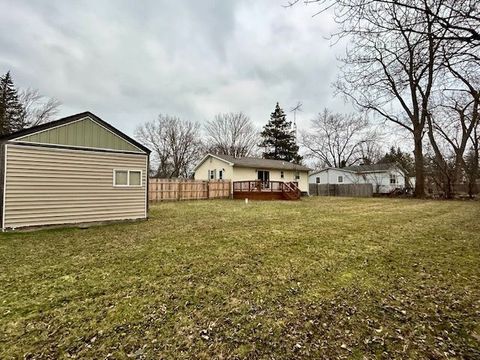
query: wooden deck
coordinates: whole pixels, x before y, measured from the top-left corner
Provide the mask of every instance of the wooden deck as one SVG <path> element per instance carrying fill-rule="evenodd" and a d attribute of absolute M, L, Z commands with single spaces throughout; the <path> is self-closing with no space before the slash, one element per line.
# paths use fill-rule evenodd
<path fill-rule="evenodd" d="M 233 199 L 243 199 L 247 198 L 253 200 L 298 200 L 301 194 L 297 183 L 292 182 L 272 181 L 267 181 L 254 180 L 250 181 L 237 181 L 233 182 Z"/>

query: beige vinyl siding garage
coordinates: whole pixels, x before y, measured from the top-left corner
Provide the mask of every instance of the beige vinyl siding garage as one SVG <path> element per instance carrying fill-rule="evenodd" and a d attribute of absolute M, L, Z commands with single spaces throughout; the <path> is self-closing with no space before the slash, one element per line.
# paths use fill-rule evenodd
<path fill-rule="evenodd" d="M 6 165 L 4 227 L 9 228 L 32 226 L 143 218 L 146 218 L 146 200 L 145 202 L 147 157 L 143 155 L 95 152 L 8 144 L 6 148 L 7 160 Z M 142 172 L 141 186 L 129 187 L 117 187 L 113 185 L 113 169 L 138 170 Z"/>
<path fill-rule="evenodd" d="M 0 195 L 1 227 L 2 231 L 28 227 L 141 219 L 146 218 L 148 210 L 148 171 L 150 150 L 90 112 L 85 112 L 0 137 Z"/>

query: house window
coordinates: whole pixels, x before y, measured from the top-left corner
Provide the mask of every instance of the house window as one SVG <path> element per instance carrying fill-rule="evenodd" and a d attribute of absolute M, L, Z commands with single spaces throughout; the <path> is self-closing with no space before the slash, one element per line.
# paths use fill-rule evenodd
<path fill-rule="evenodd" d="M 390 174 L 390 184 L 396 184 L 396 175 L 394 174 Z"/>
<path fill-rule="evenodd" d="M 114 186 L 141 186 L 142 184 L 142 171 L 140 170 L 125 170 L 121 169 L 123 170 L 114 170 Z"/>
<path fill-rule="evenodd" d="M 320 177 L 316 177 L 316 183 L 319 184 L 320 184 Z"/>
<path fill-rule="evenodd" d="M 283 180 L 284 176 L 284 171 L 281 171 L 280 174 L 280 176 Z"/>
<path fill-rule="evenodd" d="M 208 179 L 210 180 L 214 180 L 216 177 L 216 170 L 208 170 Z"/>
<path fill-rule="evenodd" d="M 343 183 L 343 176 L 338 176 L 338 183 Z"/>
<path fill-rule="evenodd" d="M 295 180 L 299 180 L 300 178 L 300 174 L 297 172 L 295 175 Z"/>
<path fill-rule="evenodd" d="M 219 170 L 219 178 L 218 176 L 219 180 L 223 180 L 224 172 L 223 168 L 222 170 Z"/>

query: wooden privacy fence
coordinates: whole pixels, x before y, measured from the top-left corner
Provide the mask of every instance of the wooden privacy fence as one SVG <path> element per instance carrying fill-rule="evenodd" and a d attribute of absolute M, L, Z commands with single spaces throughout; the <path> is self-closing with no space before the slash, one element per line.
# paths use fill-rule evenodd
<path fill-rule="evenodd" d="M 309 191 L 310 195 L 319 196 L 337 196 L 360 197 L 369 197 L 373 196 L 373 184 L 309 184 Z"/>
<path fill-rule="evenodd" d="M 213 199 L 218 198 L 229 198 L 231 194 L 231 181 L 229 180 L 209 181 L 193 180 L 169 179 L 149 178 L 148 194 L 148 198 L 150 202 L 190 200 Z"/>

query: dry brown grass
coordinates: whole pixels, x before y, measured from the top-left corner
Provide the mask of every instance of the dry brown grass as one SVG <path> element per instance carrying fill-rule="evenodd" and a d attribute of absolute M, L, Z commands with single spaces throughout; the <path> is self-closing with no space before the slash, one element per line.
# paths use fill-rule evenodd
<path fill-rule="evenodd" d="M 313 198 L 295 202 L 254 202 L 247 206 L 241 201 L 219 200 L 161 204 L 152 208 L 150 221 L 79 229 L 60 229 L 26 233 L 2 234 L 0 240 L 0 358 L 52 358 L 65 357 L 88 358 L 363 358 L 441 358 L 480 357 L 480 203 L 376 199 Z"/>

